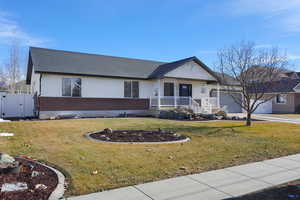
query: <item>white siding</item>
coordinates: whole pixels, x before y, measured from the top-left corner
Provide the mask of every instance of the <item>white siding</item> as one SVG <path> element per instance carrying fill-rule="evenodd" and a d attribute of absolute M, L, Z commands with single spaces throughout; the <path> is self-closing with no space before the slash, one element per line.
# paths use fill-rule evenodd
<path fill-rule="evenodd" d="M 121 79 L 105 78 L 98 77 L 76 76 L 62 75 L 42 74 L 41 96 L 58 97 L 62 96 L 62 78 L 67 77 L 77 77 L 81 78 L 82 90 L 82 97 L 108 98 L 124 98 L 124 83 L 125 79 Z M 139 88 L 140 98 L 147 98 L 153 94 L 153 81 L 143 80 L 139 80 Z M 125 80 L 130 80 L 129 78 Z"/>
<path fill-rule="evenodd" d="M 33 67 L 31 77 L 31 94 L 33 94 L 37 93 L 38 96 L 39 94 L 39 89 L 40 85 L 39 87 L 40 81 L 40 75 L 39 73 L 35 73 L 34 70 L 34 65 Z"/>
<path fill-rule="evenodd" d="M 175 69 L 165 75 L 167 77 L 182 78 L 191 79 L 210 80 L 216 80 L 216 79 L 199 65 L 193 61 L 191 61 Z"/>
<path fill-rule="evenodd" d="M 164 82 L 173 82 L 175 85 L 175 96 L 179 96 L 179 84 L 192 84 L 192 92 L 193 98 L 198 99 L 205 97 L 209 97 L 209 89 L 206 82 L 204 81 L 189 80 L 170 78 L 164 78 L 161 82 L 161 88 L 160 86 L 161 95 L 164 96 Z M 202 91 L 202 88 L 206 88 L 206 92 L 204 93 L 200 92 Z"/>
<path fill-rule="evenodd" d="M 58 97 L 62 96 L 62 78 L 67 77 L 77 77 L 81 78 L 82 82 L 82 97 L 108 98 L 124 98 L 124 81 L 129 79 L 104 78 L 98 77 L 77 76 L 61 75 L 43 74 L 41 80 L 42 80 L 41 89 L 41 96 Z M 192 84 L 193 92 L 193 98 L 197 99 L 200 98 L 209 96 L 209 88 L 205 81 L 188 80 L 171 78 L 166 78 L 161 81 L 161 86 L 160 88 L 162 97 L 164 94 L 164 82 L 175 82 L 175 95 L 179 97 L 179 84 Z M 148 98 L 155 95 L 155 88 L 157 88 L 157 80 L 139 80 L 139 94 L 140 98 Z M 205 93 L 202 93 L 202 88 L 207 88 Z"/>

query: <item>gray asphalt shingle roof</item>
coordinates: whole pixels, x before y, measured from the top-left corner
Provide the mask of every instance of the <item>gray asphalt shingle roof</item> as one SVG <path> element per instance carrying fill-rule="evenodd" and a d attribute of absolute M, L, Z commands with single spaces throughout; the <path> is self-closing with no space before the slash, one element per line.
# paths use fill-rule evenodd
<path fill-rule="evenodd" d="M 271 82 L 259 83 L 255 84 L 254 82 L 253 86 L 249 86 L 248 90 L 249 90 L 250 93 L 284 93 L 297 92 L 293 89 L 300 83 L 300 79 L 285 79 L 283 80 Z"/>
<path fill-rule="evenodd" d="M 30 51 L 27 75 L 27 83 L 30 84 L 32 65 L 34 68 L 35 72 L 82 75 L 92 76 L 115 77 L 130 78 L 143 79 L 162 78 L 165 74 L 190 61 L 193 60 L 197 63 L 218 80 L 218 78 L 213 71 L 212 71 L 196 57 L 192 57 L 168 63 L 164 62 L 118 57 L 74 52 L 58 50 L 30 47 Z"/>
<path fill-rule="evenodd" d="M 159 65 L 164 64 L 164 62 L 150 61 L 149 60 L 133 59 L 118 57 L 90 54 L 56 50 L 39 48 L 31 47 L 30 52 L 35 71 L 39 72 L 64 73 L 68 73 L 86 75 L 99 75 L 103 76 L 124 77 L 128 77 L 146 79 Z"/>

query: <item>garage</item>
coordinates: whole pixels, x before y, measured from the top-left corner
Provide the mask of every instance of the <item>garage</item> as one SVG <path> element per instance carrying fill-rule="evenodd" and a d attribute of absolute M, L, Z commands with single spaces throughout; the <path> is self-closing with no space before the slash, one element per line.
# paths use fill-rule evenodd
<path fill-rule="evenodd" d="M 268 101 L 266 102 L 265 102 L 259 105 L 257 109 L 254 112 L 254 114 L 268 114 L 272 113 L 272 101 Z M 257 101 L 256 105 L 261 102 L 262 102 L 261 100 L 259 101 Z M 253 102 L 252 100 L 251 105 Z"/>
<path fill-rule="evenodd" d="M 220 91 L 220 106 L 222 107 L 226 106 L 227 108 L 227 112 L 230 113 L 241 113 L 242 111 L 242 109 L 240 105 L 235 102 L 232 96 L 233 95 L 237 98 L 242 99 L 242 95 L 239 93 L 229 93 L 225 91 Z M 211 96 L 213 97 L 217 97 L 217 91 L 212 91 Z"/>

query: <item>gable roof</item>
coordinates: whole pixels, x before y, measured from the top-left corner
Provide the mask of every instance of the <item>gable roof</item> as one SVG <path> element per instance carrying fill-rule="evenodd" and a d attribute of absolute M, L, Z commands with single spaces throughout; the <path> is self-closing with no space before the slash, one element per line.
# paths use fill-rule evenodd
<path fill-rule="evenodd" d="M 259 85 L 256 85 L 255 88 L 257 88 L 256 92 L 259 93 L 284 93 L 297 92 L 293 89 L 300 83 L 300 79 L 282 79 L 282 80 L 271 82 L 259 83 Z M 251 91 L 251 87 L 249 87 L 250 93 Z M 254 94 L 254 91 L 253 92 Z"/>
<path fill-rule="evenodd" d="M 156 61 L 137 59 L 92 54 L 58 50 L 30 47 L 27 74 L 27 84 L 30 84 L 32 68 L 34 67 L 35 72 L 43 73 L 67 74 L 93 76 L 112 77 L 126 78 L 145 79 L 162 78 L 167 73 L 192 60 L 196 62 L 214 77 L 218 80 L 217 76 L 208 67 L 195 57 L 188 58 L 169 63 Z"/>
<path fill-rule="evenodd" d="M 192 56 L 194 57 L 191 57 L 183 59 L 173 62 L 163 64 L 158 67 L 149 77 L 150 78 L 161 78 L 165 77 L 166 74 L 172 71 L 188 62 L 193 61 L 197 63 L 199 65 L 206 71 L 210 74 L 217 80 L 219 80 L 219 77 L 213 71 L 197 58 L 198 57 Z"/>

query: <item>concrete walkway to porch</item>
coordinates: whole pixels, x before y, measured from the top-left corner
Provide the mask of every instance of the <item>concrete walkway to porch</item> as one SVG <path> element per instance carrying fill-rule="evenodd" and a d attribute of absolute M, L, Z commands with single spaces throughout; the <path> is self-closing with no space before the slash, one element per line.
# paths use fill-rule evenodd
<path fill-rule="evenodd" d="M 80 196 L 68 198 L 70 200 L 152 200 L 197 200 L 201 199 L 206 200 L 215 200 L 228 199 L 264 189 L 299 179 L 300 179 L 300 154 L 298 154 L 289 156 L 258 162 L 207 172 L 191 175 L 179 177 L 127 187 L 96 193 Z"/>

